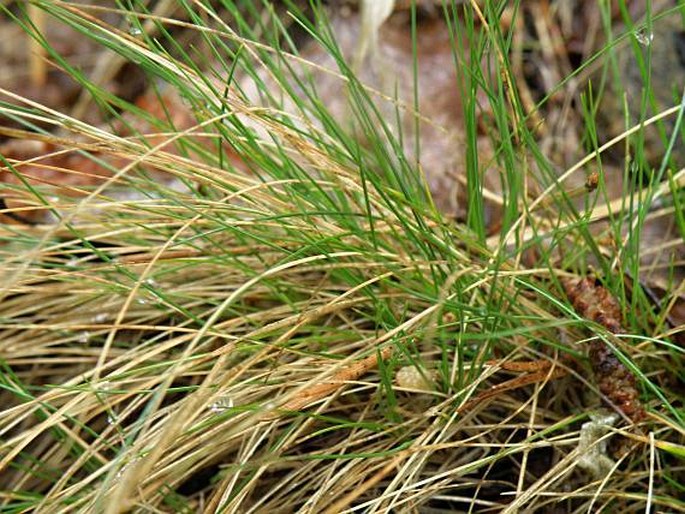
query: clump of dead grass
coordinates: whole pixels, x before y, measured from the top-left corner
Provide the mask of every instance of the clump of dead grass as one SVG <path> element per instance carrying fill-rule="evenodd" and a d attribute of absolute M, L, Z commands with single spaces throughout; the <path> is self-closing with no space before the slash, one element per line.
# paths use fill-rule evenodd
<path fill-rule="evenodd" d="M 8 510 L 62 511 L 297 512 L 464 510 L 544 511 L 560 504 L 576 512 L 652 505 L 677 510 L 683 430 L 670 374 L 658 371 L 655 361 L 682 370 L 682 353 L 654 334 L 637 348 L 627 340 L 610 339 L 639 369 L 652 399 L 665 394 L 663 405 L 647 401 L 652 415 L 639 431 L 629 424 L 607 429 L 615 442 L 635 442 L 604 475 L 594 477 L 579 467 L 592 444 L 603 447 L 605 434 L 589 442 L 580 429 L 600 400 L 584 359 L 585 328 L 554 281 L 563 272 L 551 264 L 526 269 L 518 248 L 512 258 L 503 244 L 494 253 L 472 232 L 442 219 L 411 180 L 367 172 L 368 162 L 381 163 L 383 147 L 359 149 L 312 123 L 304 130 L 277 110 L 251 104 L 235 90 L 217 92 L 187 61 L 149 50 L 150 45 L 103 23 L 96 26 L 113 46 L 171 83 L 192 106 L 195 122 L 179 130 L 164 120 L 127 136 L 15 98 L 12 113 L 58 125 L 63 134 L 44 137 L 59 148 L 97 158 L 109 172 L 104 178 L 66 192 L 26 183 L 18 191 L 58 219 L 52 223 L 0 226 L 2 281 L 0 312 L 2 371 L 0 473 L 1 500 Z M 260 46 L 219 24 L 213 42 L 230 41 L 257 60 Z M 532 213 L 517 235 L 551 225 L 545 214 Z M 397 372 L 415 367 L 422 387 L 405 387 Z M 556 231 L 560 240 L 580 222 L 569 216 Z M 27 161 L 10 159 L 6 163 L 19 177 Z M 60 2 L 56 14 L 82 13 Z M 591 338 L 606 337 L 602 327 L 591 327 Z M 115 198 L 123 186 L 136 197 Z M 71 21 L 93 30 L 87 17 Z"/>

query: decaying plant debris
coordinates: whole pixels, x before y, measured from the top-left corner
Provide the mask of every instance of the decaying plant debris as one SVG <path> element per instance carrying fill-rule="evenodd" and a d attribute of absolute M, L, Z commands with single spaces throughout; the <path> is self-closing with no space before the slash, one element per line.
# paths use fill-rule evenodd
<path fill-rule="evenodd" d="M 589 354 L 590 360 L 597 382 L 599 390 L 609 405 L 614 406 L 623 414 L 635 422 L 641 421 L 645 416 L 645 411 L 640 402 L 640 393 L 637 388 L 635 376 L 620 360 L 603 340 L 594 340 L 590 342 Z M 588 278 L 573 280 L 565 280 L 564 285 L 567 294 L 577 312 L 583 317 L 593 321 L 603 326 L 613 334 L 621 334 L 626 332 L 621 323 L 622 314 L 620 306 L 616 300 L 604 287 L 595 285 L 593 280 Z"/>
<path fill-rule="evenodd" d="M 3 4 L 1 55 L 8 67 L 0 73 L 1 205 L 0 257 L 0 505 L 12 512 L 605 512 L 685 511 L 680 495 L 685 478 L 682 401 L 684 354 L 676 342 L 683 329 L 682 171 L 666 167 L 657 179 L 640 153 L 640 125 L 596 134 L 587 81 L 629 44 L 606 48 L 606 39 L 644 36 L 646 3 L 539 0 L 528 2 L 382 2 L 385 12 L 365 28 L 359 2 L 329 2 L 314 8 L 306 2 L 140 2 L 37 2 L 25 13 L 20 2 Z M 595 430 L 597 394 L 632 422 Z M 622 338 L 618 348 L 637 370 L 633 374 L 589 326 L 577 317 L 591 320 Z M 604 288 L 582 278 L 590 267 L 612 277 L 633 276 L 636 284 L 628 296 L 619 280 Z M 29 16 L 48 46 L 35 45 L 30 76 L 23 45 L 12 45 L 33 30 Z M 614 463 L 604 453 L 609 434 L 628 448 Z M 652 13 L 658 20 L 673 5 L 653 2 Z M 582 363 L 588 356 L 596 377 L 584 376 Z M 566 286 L 568 299 L 550 286 L 560 280 Z M 593 92 L 620 90 L 612 83 Z"/>

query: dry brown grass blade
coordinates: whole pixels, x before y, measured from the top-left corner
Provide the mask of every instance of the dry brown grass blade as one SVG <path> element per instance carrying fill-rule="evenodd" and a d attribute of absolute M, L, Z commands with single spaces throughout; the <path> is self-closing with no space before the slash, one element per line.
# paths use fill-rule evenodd
<path fill-rule="evenodd" d="M 64 146 L 115 161 L 122 174 L 96 193 L 76 185 L 68 191 L 87 197 L 81 205 L 64 198 L 49 202 L 67 216 L 61 226 L 1 227 L 4 296 L 0 306 L 0 363 L 7 372 L 0 393 L 8 407 L 0 414 L 1 506 L 30 504 L 39 512 L 123 510 L 161 512 L 400 512 L 593 510 L 593 497 L 621 509 L 648 490 L 674 510 L 678 505 L 672 483 L 683 470 L 668 459 L 682 451 L 682 426 L 655 407 L 653 438 L 632 432 L 624 436 L 654 451 L 646 467 L 636 451 L 601 484 L 589 482 L 578 465 L 578 426 L 587 415 L 586 391 L 595 388 L 567 364 L 576 348 L 563 337 L 576 333 L 548 289 L 550 275 L 563 275 L 552 258 L 526 269 L 516 245 L 570 233 L 579 220 L 553 210 L 560 196 L 551 188 L 529 202 L 538 188 L 524 143 L 513 150 L 514 171 L 492 160 L 497 172 L 524 172 L 520 201 L 509 217 L 521 216 L 509 235 L 490 233 L 494 257 L 463 231 L 401 194 L 361 183 L 358 163 L 330 133 L 323 134 L 304 108 L 292 125 L 280 123 L 287 109 L 254 106 L 230 89 L 224 98 L 192 68 L 117 25 L 106 33 L 109 42 L 186 86 L 198 112 L 185 107 L 191 120 L 163 133 L 138 127 L 140 134 L 84 123 L 13 96 L 17 110 L 2 104 L 3 113 L 62 128 L 62 136 L 36 135 L 34 140 L 53 145 L 54 159 Z M 198 15 L 192 23 L 133 12 L 147 28 L 158 22 L 172 33 L 194 29 L 209 42 L 244 49 L 236 69 L 248 61 L 278 94 L 281 68 L 264 64 L 282 52 L 238 37 L 230 17 L 211 12 L 213 2 L 188 2 Z M 559 43 L 553 8 L 571 9 L 558 1 L 537 0 L 518 9 L 538 17 L 524 24 L 514 8 L 500 6 L 520 59 L 539 40 L 521 39 L 520 30 L 539 31 L 545 59 L 551 59 Z M 132 167 L 167 171 L 198 190 L 133 201 L 105 200 L 108 189 L 128 180 L 153 191 L 155 182 L 137 182 Z M 457 23 L 465 13 L 493 46 L 488 64 L 505 68 L 507 34 L 484 24 L 492 6 L 479 0 L 463 0 L 452 12 Z M 239 167 L 228 153 L 224 163 L 214 158 L 221 139 L 231 140 L 234 128 L 221 113 L 228 112 L 254 124 L 257 143 Z M 524 105 L 546 121 L 530 133 L 550 138 L 563 115 L 547 115 L 531 82 L 520 91 Z M 401 116 L 424 123 L 424 97 L 399 101 L 369 89 L 371 101 L 386 101 Z M 391 34 L 405 37 L 416 14 L 417 34 L 434 25 L 437 9 L 399 13 Z M 104 17 L 112 8 L 55 2 L 106 32 Z M 333 76 L 345 89 L 352 82 L 301 57 L 283 57 L 284 67 Z M 516 200 L 484 183 L 483 197 L 501 208 Z M 505 103 L 515 101 L 518 76 L 497 79 Z M 196 155 L 171 150 L 177 137 L 203 148 Z M 403 369 L 418 371 L 421 386 L 404 386 L 398 376 Z M 591 188 L 572 180 L 563 195 L 573 200 Z M 245 160 L 254 157 L 260 172 L 273 167 L 258 179 L 244 171 Z M 32 157 L 10 159 L 22 172 L 35 163 Z M 588 217 L 611 216 L 612 206 L 596 206 Z M 30 133 L 0 128 L 8 137 L 29 139 Z M 274 172 L 291 164 L 304 178 Z M 568 70 L 552 68 L 550 88 Z M 259 21 L 267 28 L 275 11 L 266 10 Z M 50 171 L 85 171 L 53 164 Z M 164 118 L 159 104 L 146 111 Z M 252 134 L 235 139 L 236 147 L 248 142 Z M 670 347 L 658 349 L 660 358 L 667 359 Z M 457 67 L 473 66 L 457 55 Z M 365 140 L 361 153 L 375 151 Z M 512 69 L 521 75 L 522 60 Z M 498 113 L 507 119 L 508 105 Z"/>
<path fill-rule="evenodd" d="M 343 511 L 353 502 L 388 476 L 398 465 L 404 456 L 403 454 L 394 458 L 380 470 L 355 488 L 355 489 L 343 497 L 337 500 L 323 511 L 323 514 L 335 514 Z"/>
<path fill-rule="evenodd" d="M 36 39 L 25 35 L 28 41 L 26 46 L 28 53 L 27 60 L 29 64 L 31 81 L 35 87 L 40 87 L 45 85 L 47 79 L 46 48 Z M 28 4 L 27 13 L 38 34 L 45 34 L 47 21 L 45 12 L 33 3 Z"/>
<path fill-rule="evenodd" d="M 458 409 L 460 413 L 468 412 L 483 402 L 489 399 L 494 398 L 509 391 L 515 390 L 528 385 L 539 383 L 544 383 L 565 376 L 568 372 L 562 368 L 555 368 L 552 363 L 547 363 L 548 371 L 542 370 L 531 373 L 527 373 L 523 375 L 492 386 L 488 389 L 479 393 L 473 398 Z"/>
<path fill-rule="evenodd" d="M 350 365 L 338 372 L 328 381 L 312 386 L 301 392 L 294 398 L 285 403 L 279 410 L 284 413 L 299 411 L 316 402 L 325 398 L 345 385 L 350 382 L 358 379 L 370 370 L 378 366 L 379 359 L 384 360 L 388 359 L 393 353 L 392 347 L 386 347 L 379 351 L 379 355 L 372 355 Z"/>

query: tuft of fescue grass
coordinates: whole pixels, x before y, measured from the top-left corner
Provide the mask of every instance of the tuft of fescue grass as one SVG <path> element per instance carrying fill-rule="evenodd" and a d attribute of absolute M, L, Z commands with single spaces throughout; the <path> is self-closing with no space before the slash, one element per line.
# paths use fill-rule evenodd
<path fill-rule="evenodd" d="M 681 394 L 685 355 L 675 339 L 682 328 L 668 326 L 669 302 L 676 302 L 681 261 L 654 261 L 653 267 L 668 267 L 670 297 L 658 305 L 638 286 L 645 271 L 641 229 L 653 219 L 673 219 L 682 237 L 682 172 L 669 172 L 668 153 L 652 180 L 611 199 L 603 177 L 596 192 L 581 188 L 590 162 L 608 170 L 599 136 L 587 145 L 593 149 L 564 170 L 545 155 L 535 118 L 522 99 L 512 55 L 519 51 L 513 33 L 499 26 L 504 13 L 520 16 L 520 2 L 446 3 L 440 10 L 451 36 L 463 106 L 466 209 L 464 223 L 448 219 L 434 205 L 421 169 L 421 107 L 417 93 L 404 102 L 362 83 L 334 36 L 325 6 L 292 2 L 119 2 L 115 5 L 33 1 L 50 23 L 63 24 L 100 45 L 99 74 L 89 75 L 60 54 L 22 9 L 3 12 L 84 88 L 76 115 L 48 108 L 13 91 L 1 91 L 0 113 L 21 128 L 2 128 L 6 136 L 49 143 L 50 164 L 3 156 L 15 215 L 50 214 L 51 222 L 0 225 L 0 500 L 4 512 L 323 512 L 552 511 L 683 511 L 685 425 Z M 581 427 L 602 406 L 586 354 L 588 342 L 603 337 L 636 375 L 649 416 L 638 427 L 623 419 L 601 441 L 626 449 L 606 475 L 597 477 L 582 468 Z M 576 314 L 558 281 L 575 273 L 596 275 L 622 303 L 628 334 L 616 336 Z M 153 113 L 107 90 L 105 76 L 128 62 L 142 71 L 160 107 Z M 106 178 L 57 189 L 25 178 L 30 165 L 76 177 L 87 166 L 96 166 Z M 339 83 L 346 94 L 347 119 L 334 115 L 320 86 L 324 75 Z M 323 70 L 302 56 L 296 34 L 321 46 L 338 68 Z M 478 153 L 478 119 L 486 110 L 491 119 L 492 157 Z M 486 202 L 494 202 L 501 217 L 501 230 L 490 231 Z M 657 256 L 683 242 L 673 237 L 650 249 Z M 595 105 L 586 104 L 588 138 L 592 139 Z M 409 385 L 398 379 L 399 371 L 414 368 L 417 379 Z M 420 25 L 412 8 L 411 37 L 420 38 Z M 488 172 L 497 176 L 501 186 L 490 189 Z M 95 110 L 102 122 L 83 121 Z M 668 112 L 682 118 L 682 105 Z M 544 114 L 547 98 L 534 107 Z"/>

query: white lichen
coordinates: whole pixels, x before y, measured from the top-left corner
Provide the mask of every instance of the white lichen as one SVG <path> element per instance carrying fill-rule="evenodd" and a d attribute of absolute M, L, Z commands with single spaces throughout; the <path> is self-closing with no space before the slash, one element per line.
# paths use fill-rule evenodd
<path fill-rule="evenodd" d="M 580 433 L 578 447 L 579 457 L 577 465 L 597 480 L 602 480 L 610 473 L 615 464 L 607 452 L 607 443 L 608 439 L 606 435 L 619 417 L 614 413 L 590 413 L 590 420 L 582 425 Z"/>

